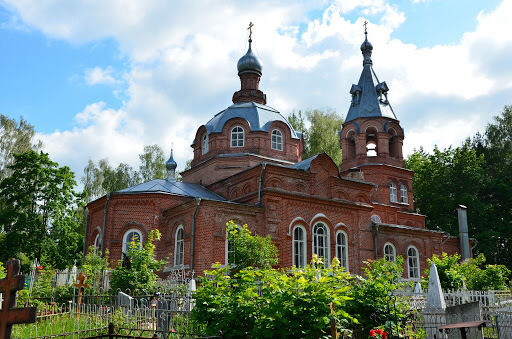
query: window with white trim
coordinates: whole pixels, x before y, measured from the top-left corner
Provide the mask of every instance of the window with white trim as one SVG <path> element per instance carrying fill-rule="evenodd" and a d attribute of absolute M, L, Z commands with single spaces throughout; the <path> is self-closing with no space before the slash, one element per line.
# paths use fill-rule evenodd
<path fill-rule="evenodd" d="M 419 256 L 418 251 L 414 246 L 410 246 L 407 251 L 408 273 L 409 278 L 411 278 L 416 279 L 420 277 L 419 270 L 420 270 L 419 265 Z"/>
<path fill-rule="evenodd" d="M 313 248 L 312 253 L 317 255 L 318 257 L 323 258 L 326 265 L 329 265 L 330 260 L 329 241 L 329 231 L 326 225 L 320 222 L 319 222 L 314 225 L 313 230 L 313 239 L 312 246 Z"/>
<path fill-rule="evenodd" d="M 404 184 L 400 184 L 399 186 L 400 190 L 400 202 L 402 203 L 406 203 L 407 205 L 408 201 L 407 189 L 406 186 Z"/>
<path fill-rule="evenodd" d="M 345 268 L 348 272 L 348 249 L 347 234 L 343 231 L 339 230 L 336 234 L 336 256 L 340 262 L 341 266 L 345 267 Z"/>
<path fill-rule="evenodd" d="M 182 225 L 179 225 L 175 233 L 175 244 L 174 261 L 174 265 L 177 266 L 183 266 L 184 264 L 184 229 Z"/>
<path fill-rule="evenodd" d="M 209 142 L 208 138 L 208 134 L 205 134 L 202 139 L 202 153 L 203 155 L 209 152 L 209 146 L 208 142 Z"/>
<path fill-rule="evenodd" d="M 271 134 L 271 147 L 272 149 L 282 151 L 283 149 L 283 140 L 281 131 L 277 129 L 274 129 Z"/>
<path fill-rule="evenodd" d="M 306 232 L 303 226 L 298 225 L 293 228 L 292 253 L 292 263 L 294 267 L 306 267 Z"/>
<path fill-rule="evenodd" d="M 123 237 L 122 248 L 122 252 L 127 254 L 130 247 L 131 246 L 137 246 L 142 249 L 142 240 L 143 242 L 142 233 L 137 229 L 131 229 L 127 231 L 126 231 Z"/>
<path fill-rule="evenodd" d="M 235 126 L 231 131 L 231 147 L 243 147 L 244 145 L 244 131 L 242 127 L 238 126 Z"/>
<path fill-rule="evenodd" d="M 392 181 L 389 185 L 389 189 L 390 199 L 391 202 L 397 202 L 397 190 L 396 186 Z"/>
<path fill-rule="evenodd" d="M 226 265 L 228 264 L 232 264 L 235 262 L 235 258 L 236 252 L 234 243 L 228 239 L 228 234 L 226 229 L 225 251 L 225 261 Z M 240 225 L 236 224 L 239 230 L 241 229 Z"/>
<path fill-rule="evenodd" d="M 386 243 L 384 246 L 384 257 L 387 261 L 392 262 L 394 262 L 396 259 L 396 250 L 393 244 L 389 243 Z"/>

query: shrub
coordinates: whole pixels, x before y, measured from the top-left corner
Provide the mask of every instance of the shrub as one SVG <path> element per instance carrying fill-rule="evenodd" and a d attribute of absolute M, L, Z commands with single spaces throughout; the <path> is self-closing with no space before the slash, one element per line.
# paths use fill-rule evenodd
<path fill-rule="evenodd" d="M 147 241 L 141 249 L 135 242 L 131 242 L 127 255 L 128 255 L 131 267 L 124 267 L 120 259 L 117 266 L 113 271 L 111 279 L 111 288 L 113 292 L 118 290 L 127 291 L 134 295 L 147 293 L 155 288 L 158 277 L 155 272 L 161 269 L 166 262 L 155 259 L 155 248 L 154 241 L 160 240 L 161 235 L 158 230 L 152 230 L 149 234 Z"/>
<path fill-rule="evenodd" d="M 105 252 L 105 254 L 102 258 L 98 253 L 97 247 L 90 246 L 84 259 L 82 267 L 83 271 L 87 278 L 87 281 L 92 289 L 95 290 L 99 289 L 102 286 L 100 286 L 104 272 L 108 269 L 108 263 L 109 253 L 108 248 Z"/>

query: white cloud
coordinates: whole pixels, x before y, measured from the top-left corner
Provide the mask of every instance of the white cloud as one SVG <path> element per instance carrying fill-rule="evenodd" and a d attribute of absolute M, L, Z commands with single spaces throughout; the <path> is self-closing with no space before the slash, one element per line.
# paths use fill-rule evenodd
<path fill-rule="evenodd" d="M 220 1 L 171 2 L 162 0 L 66 1 L 6 0 L 25 24 L 50 36 L 77 44 L 110 37 L 119 43 L 120 52 L 130 61 L 123 71 L 127 99 L 117 111 L 101 103 L 92 104 L 76 115 L 77 126 L 71 130 L 41 136 L 49 152 L 60 155 L 58 161 L 76 163 L 74 170 L 81 170 L 88 158 L 98 159 L 108 156 L 113 160 L 135 164 L 144 144 L 158 143 L 168 152 L 172 142 L 181 167 L 192 155 L 190 144 L 198 127 L 231 103 L 231 94 L 239 88 L 236 72 L 236 61 L 247 49 L 247 22 L 255 22 L 253 47 L 263 62 L 263 75 L 260 87 L 268 95 L 268 102 L 286 115 L 293 109 L 331 106 L 344 115 L 349 106 L 349 86 L 358 80 L 362 59 L 359 48 L 363 38 L 362 24 L 365 19 L 369 21 L 369 38 L 374 47 L 374 67 L 381 81 L 385 79 L 390 87 L 390 100 L 408 133 L 406 143 L 408 150 L 424 145 L 456 143 L 468 136 L 497 112 L 493 94 L 500 92 L 500 99 L 512 96 L 512 67 L 508 64 L 512 54 L 512 35 L 504 33 L 512 30 L 512 1 L 505 0 L 495 10 L 478 15 L 476 30 L 465 33 L 458 43 L 421 48 L 393 37 L 394 30 L 406 20 L 406 14 L 387 0 L 357 0 L 332 1 L 326 8 L 323 2 L 254 2 Z M 85 80 L 89 84 L 116 82 L 112 69 L 95 68 L 86 72 Z M 324 6 L 322 15 L 316 20 L 308 20 L 308 10 L 319 10 L 316 6 Z M 477 120 L 468 103 L 479 103 Z M 351 19 L 354 13 L 362 14 L 356 20 Z"/>
<path fill-rule="evenodd" d="M 85 82 L 90 86 L 98 84 L 112 84 L 116 83 L 116 79 L 112 75 L 113 71 L 111 67 L 107 67 L 105 70 L 99 67 L 94 67 L 94 68 L 86 70 L 84 76 Z"/>

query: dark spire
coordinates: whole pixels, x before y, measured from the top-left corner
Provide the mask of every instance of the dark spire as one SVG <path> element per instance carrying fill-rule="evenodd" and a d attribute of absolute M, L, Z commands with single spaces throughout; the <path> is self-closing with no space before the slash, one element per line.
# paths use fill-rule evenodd
<path fill-rule="evenodd" d="M 237 64 L 238 74 L 241 81 L 241 90 L 235 92 L 232 99 L 233 103 L 248 102 L 256 102 L 262 104 L 266 104 L 266 95 L 258 88 L 261 75 L 262 75 L 262 65 L 258 57 L 252 52 L 252 31 L 253 23 L 251 22 L 248 27 L 249 33 L 249 47 L 245 55 L 240 58 Z"/>
<path fill-rule="evenodd" d="M 177 167 L 177 163 L 175 161 L 173 157 L 173 149 L 171 149 L 171 153 L 170 158 L 166 161 L 165 165 L 167 170 L 167 176 L 166 180 L 169 181 L 175 181 L 176 179 L 175 171 Z"/>
<path fill-rule="evenodd" d="M 373 65 L 371 57 L 373 49 L 372 44 L 368 41 L 367 22 L 365 20 L 365 39 L 361 46 L 361 51 L 363 55 L 363 69 L 358 84 L 353 84 L 350 91 L 352 98 L 352 103 L 349 109 L 345 122 L 364 117 L 388 117 L 396 120 L 394 112 L 388 100 L 387 95 L 389 88 L 385 82 L 379 82 L 372 65 Z"/>

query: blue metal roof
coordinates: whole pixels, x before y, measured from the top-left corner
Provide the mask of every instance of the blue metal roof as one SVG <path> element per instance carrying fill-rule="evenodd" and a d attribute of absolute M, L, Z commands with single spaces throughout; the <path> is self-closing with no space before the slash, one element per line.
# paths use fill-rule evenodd
<path fill-rule="evenodd" d="M 139 184 L 116 192 L 117 193 L 166 193 L 185 196 L 188 196 L 196 198 L 201 198 L 213 200 L 224 201 L 225 199 L 219 195 L 198 184 L 179 182 L 162 179 L 156 179 L 151 181 Z"/>
<path fill-rule="evenodd" d="M 309 169 L 312 161 L 318 157 L 320 153 L 318 153 L 318 154 L 294 164 L 289 167 L 294 168 L 305 171 Z"/>
<path fill-rule="evenodd" d="M 226 122 L 231 119 L 236 118 L 241 118 L 246 120 L 250 127 L 251 131 L 263 131 L 268 132 L 271 124 L 274 121 L 280 121 L 286 124 L 289 128 L 291 132 L 291 137 L 295 139 L 300 139 L 299 135 L 290 124 L 278 111 L 271 107 L 253 102 L 235 103 L 214 116 L 211 120 L 207 122 L 205 126 L 207 130 L 208 134 L 221 132 Z"/>
<path fill-rule="evenodd" d="M 385 117 L 397 119 L 395 114 L 387 98 L 388 87 L 385 82 L 380 83 L 372 67 L 371 53 L 373 48 L 366 38 L 361 47 L 364 58 L 363 65 L 363 70 L 357 85 L 352 85 L 350 92 L 352 95 L 352 103 L 347 114 L 345 123 L 358 118 L 377 117 Z"/>

